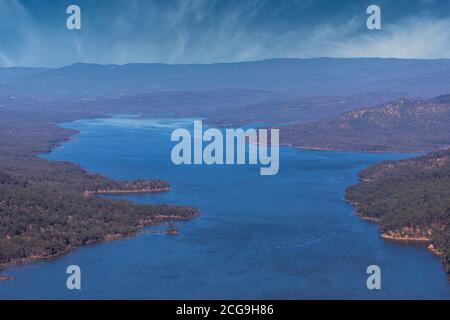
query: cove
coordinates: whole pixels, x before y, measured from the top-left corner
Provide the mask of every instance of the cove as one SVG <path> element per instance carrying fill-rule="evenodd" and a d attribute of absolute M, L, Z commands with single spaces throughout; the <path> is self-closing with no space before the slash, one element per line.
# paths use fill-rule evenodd
<path fill-rule="evenodd" d="M 178 127 L 192 128 L 192 119 L 172 120 L 148 120 L 135 118 L 113 117 L 114 118 L 79 121 L 63 125 L 81 131 L 72 139 L 45 157 L 77 163 L 90 171 L 104 174 L 117 179 L 160 178 L 171 182 L 171 191 L 165 193 L 113 196 L 141 203 L 164 203 L 192 205 L 200 209 L 200 216 L 194 220 L 178 224 L 180 232 L 178 236 L 159 235 L 145 232 L 135 237 L 83 247 L 57 259 L 39 262 L 7 270 L 14 280 L 0 283 L 0 298 L 97 299 L 331 299 L 450 299 L 450 287 L 439 261 L 422 246 L 408 245 L 381 240 L 376 224 L 365 222 L 353 215 L 354 209 L 343 200 L 345 189 L 357 181 L 357 172 L 370 164 L 385 160 L 409 157 L 403 154 L 379 154 L 300 150 L 284 147 L 280 147 L 280 171 L 275 176 L 260 176 L 258 167 L 249 165 L 229 166 L 175 166 L 170 159 L 173 144 L 170 140 L 171 131 Z M 66 287 L 68 265 L 79 265 L 82 271 L 82 291 L 69 291 Z M 379 265 L 382 273 L 382 290 L 368 290 L 366 286 L 368 265 Z"/>

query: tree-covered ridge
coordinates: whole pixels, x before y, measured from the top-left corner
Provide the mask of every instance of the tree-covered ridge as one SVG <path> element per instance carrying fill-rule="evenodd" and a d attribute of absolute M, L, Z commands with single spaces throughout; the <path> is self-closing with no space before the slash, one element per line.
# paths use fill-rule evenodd
<path fill-rule="evenodd" d="M 423 152 L 444 149 L 450 146 L 450 96 L 443 96 L 427 101 L 402 98 L 378 107 L 357 110 L 346 113 L 338 118 L 312 123 L 284 128 L 281 131 L 281 141 L 297 147 L 342 150 L 365 151 L 382 151 Z"/>
<path fill-rule="evenodd" d="M 137 205 L 123 201 L 116 201 L 91 197 L 84 197 L 81 193 L 74 191 L 66 191 L 62 192 L 56 187 L 44 186 L 37 184 L 29 184 L 19 181 L 11 181 L 6 183 L 4 178 L 0 184 L 0 214 L 1 218 L 0 229 L 0 264 L 27 259 L 33 259 L 46 258 L 59 255 L 87 243 L 118 238 L 136 233 L 142 227 L 167 220 L 182 220 L 194 217 L 198 213 L 193 208 L 178 206 L 156 205 Z"/>
<path fill-rule="evenodd" d="M 387 237 L 402 239 L 429 239 L 435 252 L 442 255 L 446 272 L 450 277 L 450 150 L 438 152 L 415 158 L 397 161 L 386 161 L 367 168 L 359 174 L 361 181 L 347 190 L 346 199 L 355 205 L 359 214 L 363 217 L 378 220 L 380 224 L 380 232 Z"/>

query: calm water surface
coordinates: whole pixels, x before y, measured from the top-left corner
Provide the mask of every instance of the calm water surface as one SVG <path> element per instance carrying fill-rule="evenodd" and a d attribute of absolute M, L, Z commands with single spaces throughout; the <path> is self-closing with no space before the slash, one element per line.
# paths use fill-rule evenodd
<path fill-rule="evenodd" d="M 398 159 L 406 155 L 307 151 L 281 148 L 280 171 L 277 176 L 260 176 L 258 166 L 174 166 L 170 159 L 171 147 L 170 134 L 174 128 L 182 126 L 192 127 L 192 120 L 145 120 L 133 118 L 115 117 L 110 119 L 80 121 L 65 125 L 71 128 L 78 129 L 81 133 L 46 157 L 53 160 L 64 160 L 78 163 L 89 171 L 102 173 L 117 179 L 159 178 L 171 181 L 172 191 L 160 194 L 123 196 L 138 203 L 159 203 L 186 204 L 198 207 L 201 212 L 200 217 L 192 221 L 179 224 L 180 236 L 155 235 L 144 233 L 133 238 L 87 246 L 51 261 L 44 261 L 7 271 L 17 279 L 10 282 L 0 282 L 0 298 L 48 298 L 67 299 L 94 298 L 201 299 L 244 298 L 252 299 L 351 298 L 364 299 L 369 298 L 450 298 L 450 287 L 439 260 L 422 247 L 384 241 L 379 238 L 376 225 L 362 221 L 353 215 L 353 208 L 343 201 L 344 189 L 355 182 L 357 172 L 372 163 L 387 159 Z M 73 264 L 80 265 L 82 272 L 82 291 L 70 291 L 66 289 L 66 267 Z M 366 267 L 372 264 L 380 265 L 382 272 L 382 291 L 369 291 L 366 286 Z"/>

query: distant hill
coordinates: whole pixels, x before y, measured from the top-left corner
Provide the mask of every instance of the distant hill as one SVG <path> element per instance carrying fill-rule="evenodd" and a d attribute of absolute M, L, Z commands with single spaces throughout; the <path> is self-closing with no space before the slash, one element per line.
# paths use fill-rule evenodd
<path fill-rule="evenodd" d="M 338 118 L 302 125 L 283 128 L 281 132 L 281 140 L 285 143 L 300 147 L 311 148 L 361 151 L 394 151 L 417 152 L 437 150 L 450 147 L 450 95 L 445 95 L 427 101 L 402 98 L 378 107 L 357 110 L 346 113 Z"/>
<path fill-rule="evenodd" d="M 33 68 L 17 67 L 13 67 L 11 68 L 0 68 L 0 84 L 9 84 L 23 81 L 23 79 L 26 79 L 34 75 L 36 75 L 43 72 L 49 71 L 52 69 L 40 68 Z"/>
<path fill-rule="evenodd" d="M 412 96 L 428 98 L 450 92 L 450 60 L 421 60 L 368 58 L 348 59 L 318 58 L 314 59 L 279 59 L 251 62 L 212 64 L 180 65 L 154 64 L 103 65 L 93 64 L 78 64 L 56 69 L 43 69 L 38 72 L 25 72 L 18 77 L 11 77 L 9 82 L 0 88 L 0 95 L 17 94 L 46 95 L 72 97 L 117 96 L 162 91 L 188 91 L 224 88 L 252 89 L 283 92 L 298 96 L 347 96 L 374 93 L 399 96 Z M 0 68 L 0 84 L 5 70 Z"/>
<path fill-rule="evenodd" d="M 337 116 L 345 112 L 358 108 L 362 105 L 373 105 L 389 101 L 394 97 L 377 94 L 372 94 L 349 96 L 296 97 L 281 92 L 244 89 L 228 89 L 224 88 L 195 91 L 171 91 L 147 93 L 103 99 L 78 99 L 68 104 L 59 104 L 59 109 L 67 108 L 73 111 L 116 113 L 140 114 L 149 117 L 203 117 L 210 123 L 220 126 L 238 126 L 258 123 L 284 125 L 316 121 Z M 41 108 L 49 108 L 49 103 L 44 101 Z M 19 108 L 24 109 L 23 101 Z M 3 104 L 11 105 L 10 101 Z M 32 106 L 36 105 L 35 100 Z"/>

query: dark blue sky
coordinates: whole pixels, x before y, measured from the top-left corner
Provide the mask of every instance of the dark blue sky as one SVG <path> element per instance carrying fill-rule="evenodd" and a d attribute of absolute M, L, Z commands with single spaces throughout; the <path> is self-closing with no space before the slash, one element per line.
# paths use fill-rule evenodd
<path fill-rule="evenodd" d="M 283 1 L 255 0 L 71 0 L 0 0 L 0 66 L 60 66 L 78 62 L 112 63 L 153 62 L 178 63 L 205 63 L 254 60 L 283 57 L 388 57 L 411 58 L 450 58 L 450 0 L 393 0 L 389 1 L 341 0 L 289 0 Z M 66 29 L 66 7 L 71 4 L 80 5 L 82 12 L 82 31 L 70 31 Z M 366 28 L 366 7 L 371 4 L 378 4 L 382 10 L 382 30 L 371 31 Z"/>

